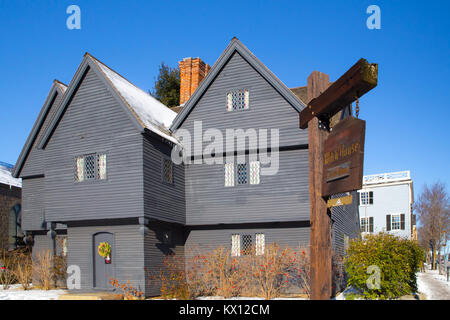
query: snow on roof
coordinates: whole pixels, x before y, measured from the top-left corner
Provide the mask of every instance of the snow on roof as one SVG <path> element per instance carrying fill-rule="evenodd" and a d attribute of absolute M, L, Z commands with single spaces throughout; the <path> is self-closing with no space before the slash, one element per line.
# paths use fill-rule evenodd
<path fill-rule="evenodd" d="M 58 86 L 63 93 L 66 91 L 67 87 L 67 85 L 63 83 L 58 80 L 55 79 L 54 82 L 56 86 Z"/>
<path fill-rule="evenodd" d="M 137 87 L 126 79 L 95 58 L 91 56 L 100 69 L 111 83 L 113 87 L 137 118 L 142 125 L 162 137 L 175 143 L 179 143 L 176 139 L 170 135 L 168 129 L 177 115 L 177 113 L 173 111 L 146 92 Z"/>
<path fill-rule="evenodd" d="M 21 187 L 22 187 L 22 182 L 20 178 L 16 178 L 12 177 L 12 169 L 9 165 L 7 166 L 3 164 L 0 164 L 0 184 L 5 184 L 10 186 Z"/>

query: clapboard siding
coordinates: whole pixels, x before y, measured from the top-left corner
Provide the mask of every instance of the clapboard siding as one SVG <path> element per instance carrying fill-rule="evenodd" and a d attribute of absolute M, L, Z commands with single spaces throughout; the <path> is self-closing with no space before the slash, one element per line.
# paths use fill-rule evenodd
<path fill-rule="evenodd" d="M 67 239 L 68 249 L 68 265 L 76 265 L 80 267 L 81 275 L 81 291 L 93 289 L 93 254 L 97 254 L 93 247 L 93 236 L 99 232 L 108 232 L 114 235 L 113 251 L 114 269 L 112 277 L 123 283 L 130 281 L 131 285 L 140 290 L 144 290 L 145 286 L 143 237 L 139 231 L 139 225 L 121 225 L 117 226 L 74 227 L 68 227 Z"/>
<path fill-rule="evenodd" d="M 48 126 L 50 121 L 51 120 L 61 101 L 62 95 L 59 91 L 55 91 L 55 95 L 47 112 L 44 116 L 44 120 L 42 125 L 39 129 L 39 133 L 37 134 L 36 138 L 31 147 L 20 174 L 21 178 L 30 176 L 43 175 L 44 173 L 44 163 L 45 159 L 44 154 L 44 150 L 37 148 L 37 145 Z"/>
<path fill-rule="evenodd" d="M 144 192 L 144 204 L 145 216 L 151 218 L 174 223 L 185 224 L 186 220 L 185 199 L 185 188 L 184 169 L 183 165 L 173 165 L 173 184 L 164 183 L 162 179 L 162 162 L 164 157 L 170 159 L 171 155 L 171 147 L 157 139 L 153 137 L 145 136 L 143 140 Z"/>
<path fill-rule="evenodd" d="M 266 246 L 275 242 L 276 243 L 281 246 L 288 246 L 294 249 L 309 247 L 310 227 L 280 228 L 272 228 L 268 227 L 264 228 L 251 228 L 247 227 L 244 229 L 223 229 L 219 228 L 215 229 L 199 230 L 192 230 L 188 233 L 185 248 L 186 256 L 190 255 L 197 250 L 213 250 L 220 246 L 224 247 L 231 251 L 231 236 L 234 234 L 249 234 L 253 236 L 257 233 L 263 233 L 265 236 L 265 242 Z"/>
<path fill-rule="evenodd" d="M 146 275 L 146 296 L 153 296 L 160 295 L 160 274 L 161 270 L 167 269 L 167 264 L 164 263 L 164 259 L 170 255 L 173 255 L 172 260 L 183 264 L 184 258 L 184 245 L 185 241 L 183 228 L 179 226 L 159 223 L 150 223 L 148 231 L 144 239 L 144 250 Z M 163 243 L 163 232 L 170 232 L 171 238 L 171 243 L 167 244 Z"/>
<path fill-rule="evenodd" d="M 143 215 L 143 194 L 142 135 L 138 132 L 126 113 L 111 94 L 94 71 L 89 70 L 71 101 L 45 149 L 45 159 L 46 220 L 51 221 L 68 221 L 111 218 L 137 217 Z M 76 156 L 97 152 L 105 152 L 107 156 L 107 180 L 87 182 L 76 183 L 74 177 Z"/>
<path fill-rule="evenodd" d="M 195 106 L 182 124 L 180 128 L 189 130 L 193 137 L 194 121 L 202 121 L 203 131 L 213 128 L 221 130 L 224 136 L 227 128 L 248 130 L 252 128 L 256 130 L 263 129 L 279 129 L 280 140 L 278 145 L 283 146 L 307 144 L 307 131 L 299 128 L 299 117 L 298 113 L 264 78 L 236 52 L 215 79 Z M 226 111 L 226 92 L 235 88 L 245 88 L 249 90 L 249 101 L 250 106 L 248 110 L 230 112 Z M 195 153 L 199 154 L 202 150 L 194 148 Z M 202 148 L 209 143 L 204 143 Z"/>
<path fill-rule="evenodd" d="M 343 256 L 345 254 L 344 241 L 344 234 L 351 239 L 359 237 L 360 232 L 360 228 L 358 210 L 358 192 L 352 192 L 352 204 L 344 206 L 340 206 L 332 208 L 331 213 L 331 217 L 333 222 L 332 226 L 333 248 L 336 254 Z M 339 194 L 332 197 L 344 196 L 347 194 Z"/>
<path fill-rule="evenodd" d="M 45 181 L 43 176 L 38 178 L 28 178 L 22 180 L 22 229 L 27 231 L 44 230 L 46 225 L 44 223 L 45 219 L 45 209 L 44 205 L 45 201 Z"/>
<path fill-rule="evenodd" d="M 203 164 L 190 164 L 186 166 L 186 205 L 187 225 L 197 225 L 227 223 L 270 222 L 277 221 L 296 221 L 309 220 L 309 201 L 308 150 L 303 149 L 283 151 L 279 152 L 279 166 L 278 173 L 274 175 L 261 175 L 259 185 L 237 185 L 230 187 L 224 187 L 224 164 L 209 165 Z"/>

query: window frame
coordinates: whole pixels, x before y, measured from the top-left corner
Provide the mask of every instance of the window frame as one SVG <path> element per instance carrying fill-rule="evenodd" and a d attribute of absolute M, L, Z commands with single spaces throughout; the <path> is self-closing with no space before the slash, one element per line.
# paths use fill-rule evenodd
<path fill-rule="evenodd" d="M 174 164 L 170 157 L 164 156 L 161 157 L 161 179 L 164 184 L 170 185 L 174 185 Z M 170 182 L 165 179 L 165 163 L 166 161 L 170 163 L 171 165 L 171 180 Z"/>
<path fill-rule="evenodd" d="M 251 88 L 247 87 L 236 87 L 228 89 L 225 92 L 225 113 L 232 113 L 246 111 L 250 110 L 250 96 Z M 234 91 L 238 91 L 236 90 L 244 90 L 248 92 L 248 106 L 247 108 L 239 109 L 233 109 L 229 110 L 228 107 L 228 94 Z"/>
<path fill-rule="evenodd" d="M 256 186 L 261 184 L 261 164 L 260 160 L 245 161 L 244 163 L 239 163 L 236 158 L 233 162 L 226 162 L 223 164 L 224 184 L 225 188 L 236 187 L 245 187 Z M 238 166 L 241 165 L 246 165 L 246 183 L 239 183 Z M 252 163 L 257 162 L 259 167 L 258 170 L 258 174 L 257 183 L 252 183 L 251 173 Z M 232 171 L 233 177 L 233 185 L 226 185 L 227 180 L 226 179 L 227 175 L 226 174 L 226 166 L 232 164 L 233 173 Z"/>
<path fill-rule="evenodd" d="M 397 213 L 395 214 L 390 214 L 391 225 L 390 230 L 391 231 L 400 231 L 404 229 L 401 229 L 401 213 Z M 398 217 L 398 222 L 395 223 L 398 223 L 398 228 L 394 228 L 394 217 Z"/>
<path fill-rule="evenodd" d="M 102 151 L 98 152 L 90 152 L 74 156 L 74 184 L 81 184 L 100 183 L 105 182 L 109 180 L 109 174 L 108 165 L 109 153 L 106 151 Z M 78 178 L 78 166 L 77 159 L 83 157 L 84 159 L 88 156 L 93 156 L 91 155 L 95 156 L 94 165 L 95 179 L 86 179 L 85 176 L 82 178 L 84 179 L 80 181 Z M 106 168 L 105 177 L 104 179 L 100 179 L 99 164 L 98 165 L 100 155 L 105 155 Z M 85 174 L 85 170 L 83 167 L 83 176 Z M 85 166 L 85 159 L 83 162 L 83 166 Z"/>
<path fill-rule="evenodd" d="M 369 206 L 373 205 L 374 201 L 374 195 L 373 191 L 360 191 L 359 194 L 359 202 L 360 206 Z M 367 203 L 363 203 L 363 198 L 363 194 L 367 194 L 367 198 L 365 196 L 364 198 L 368 200 L 367 201 Z"/>

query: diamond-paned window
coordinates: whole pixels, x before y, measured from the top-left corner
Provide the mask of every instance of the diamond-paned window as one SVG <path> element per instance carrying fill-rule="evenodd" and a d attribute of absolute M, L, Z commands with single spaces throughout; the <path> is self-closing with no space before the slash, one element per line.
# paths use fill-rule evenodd
<path fill-rule="evenodd" d="M 240 235 L 238 234 L 233 234 L 231 238 L 231 255 L 234 256 L 240 256 Z"/>
<path fill-rule="evenodd" d="M 163 181 L 167 183 L 173 183 L 173 164 L 171 160 L 169 159 L 163 158 Z"/>
<path fill-rule="evenodd" d="M 250 163 L 250 184 L 259 184 L 260 182 L 260 162 L 258 161 L 253 161 L 251 162 Z"/>
<path fill-rule="evenodd" d="M 224 172 L 225 178 L 225 187 L 235 186 L 234 185 L 234 163 L 226 163 L 224 167 L 225 173 Z"/>
<path fill-rule="evenodd" d="M 245 235 L 242 235 L 242 254 L 245 255 L 250 255 L 252 254 L 253 242 L 252 235 L 247 234 L 243 234 Z"/>
<path fill-rule="evenodd" d="M 95 154 L 93 155 L 86 155 L 84 161 L 84 171 L 85 177 L 84 175 L 85 180 L 91 180 L 96 178 L 96 165 L 95 161 L 96 157 Z"/>
<path fill-rule="evenodd" d="M 237 183 L 240 184 L 247 184 L 248 180 L 247 164 L 245 163 L 241 164 L 237 164 Z"/>
<path fill-rule="evenodd" d="M 98 179 L 102 179 L 100 180 L 106 179 L 106 154 L 98 154 L 97 157 L 97 169 Z"/>
<path fill-rule="evenodd" d="M 248 109 L 249 107 L 249 91 L 245 89 L 236 89 L 229 91 L 227 94 L 227 111 L 234 111 Z"/>
<path fill-rule="evenodd" d="M 76 157 L 75 162 L 75 181 L 80 182 L 87 180 L 101 180 L 106 179 L 106 154 L 96 154 L 95 153 Z"/>
<path fill-rule="evenodd" d="M 265 251 L 265 235 L 262 233 L 258 233 L 255 235 L 256 249 L 256 255 L 263 255 Z"/>

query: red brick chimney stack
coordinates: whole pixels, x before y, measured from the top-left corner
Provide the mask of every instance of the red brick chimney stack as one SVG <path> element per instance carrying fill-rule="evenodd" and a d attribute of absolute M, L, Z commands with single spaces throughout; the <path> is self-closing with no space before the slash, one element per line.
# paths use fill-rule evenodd
<path fill-rule="evenodd" d="M 180 105 L 184 104 L 191 96 L 209 71 L 211 67 L 207 64 L 206 64 L 199 58 L 194 58 L 188 57 L 179 62 L 180 74 Z"/>

